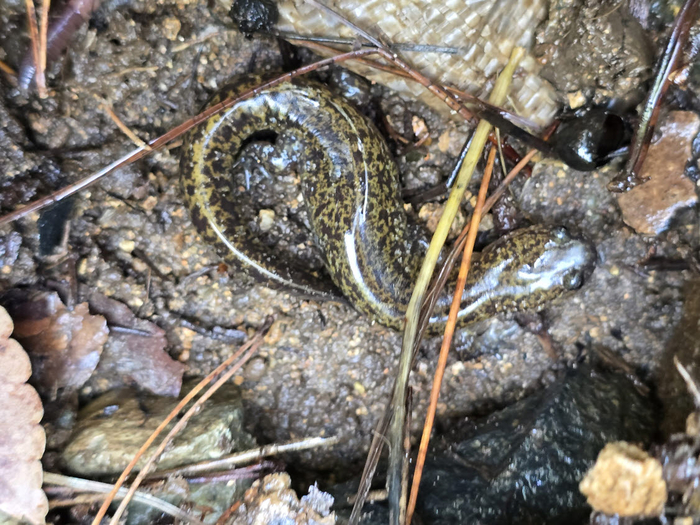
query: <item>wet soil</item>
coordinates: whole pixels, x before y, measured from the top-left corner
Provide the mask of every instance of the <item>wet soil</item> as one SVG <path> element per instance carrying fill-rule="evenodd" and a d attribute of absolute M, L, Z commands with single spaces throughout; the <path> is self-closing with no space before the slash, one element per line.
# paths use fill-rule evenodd
<path fill-rule="evenodd" d="M 400 334 L 372 322 L 345 304 L 309 301 L 256 282 L 235 268 L 222 268 L 217 253 L 200 239 L 179 196 L 178 149 L 176 144 L 118 172 L 77 196 L 67 249 L 66 278 L 73 264 L 79 282 L 125 303 L 140 317 L 152 320 L 167 331 L 171 355 L 188 366 L 188 377 L 207 374 L 236 347 L 183 326 L 183 319 L 204 328 L 218 327 L 253 331 L 271 314 L 276 320 L 259 355 L 235 381 L 242 388 L 247 421 L 259 443 L 318 435 L 342 435 L 342 445 L 294 457 L 293 461 L 306 468 L 335 470 L 360 465 L 390 390 L 400 348 Z M 105 2 L 89 26 L 82 27 L 64 58 L 51 68 L 49 99 L 22 95 L 5 85 L 0 99 L 2 211 L 92 173 L 134 147 L 101 108 L 106 102 L 141 138 L 152 138 L 190 117 L 215 90 L 237 75 L 278 71 L 284 64 L 276 40 L 263 38 L 245 39 L 227 17 L 230 1 L 139 0 L 130 2 Z M 655 255 L 679 260 L 698 248 L 698 212 L 694 209 L 681 212 L 668 232 L 652 238 L 639 235 L 625 225 L 606 185 L 621 167 L 618 162 L 591 174 L 578 172 L 548 160 L 537 165 L 531 178 L 512 189 L 523 212 L 533 222 L 565 225 L 588 236 L 596 244 L 600 261 L 590 281 L 580 290 L 554 302 L 544 315 L 558 358 L 548 356 L 538 338 L 509 318 L 496 318 L 460 332 L 456 339 L 458 350 L 450 356 L 437 414 L 439 418 L 481 414 L 511 403 L 557 380 L 557 371 L 581 359 L 593 343 L 608 346 L 651 382 L 659 373 L 660 357 L 680 318 L 683 290 L 690 271 L 647 270 L 639 266 L 653 248 Z M 423 106 L 403 101 L 382 88 L 371 89 L 374 107 L 399 106 L 400 111 L 425 118 L 432 141 L 397 157 L 407 188 L 448 176 L 466 129 L 444 121 Z M 36 215 L 0 230 L 0 288 L 28 286 L 41 281 L 46 268 L 38 256 Z M 8 63 L 17 65 L 25 48 L 23 2 L 5 2 L 0 5 L 0 46 Z M 425 341 L 412 379 L 415 435 L 425 410 L 440 339 Z M 438 139 L 455 137 L 448 148 Z M 469 190 L 476 195 L 478 175 Z"/>

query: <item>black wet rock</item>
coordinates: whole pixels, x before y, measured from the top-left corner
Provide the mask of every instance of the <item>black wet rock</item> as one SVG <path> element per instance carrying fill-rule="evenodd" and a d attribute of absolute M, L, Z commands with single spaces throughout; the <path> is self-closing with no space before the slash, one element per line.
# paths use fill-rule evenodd
<path fill-rule="evenodd" d="M 42 211 L 38 221 L 39 239 L 39 251 L 41 256 L 50 256 L 60 250 L 61 246 L 66 238 L 69 221 L 74 208 L 75 199 L 71 198 L 62 201 Z"/>
<path fill-rule="evenodd" d="M 661 361 L 658 383 L 659 387 L 658 394 L 662 404 L 664 416 L 661 425 L 661 432 L 666 437 L 685 430 L 687 417 L 695 407 L 687 386 L 675 365 L 676 360 L 685 367 L 692 378 L 698 378 L 700 370 L 700 280 L 694 279 L 686 283 L 684 290 L 683 315 L 666 347 Z"/>
<path fill-rule="evenodd" d="M 253 33 L 260 31 L 267 32 L 273 29 L 279 17 L 278 9 L 273 0 L 236 0 L 230 10 L 229 15 L 236 23 L 240 31 L 247 37 L 251 37 Z"/>
<path fill-rule="evenodd" d="M 465 523 L 496 524 L 506 523 L 521 524 L 561 523 L 566 520 L 583 524 L 591 511 L 578 489 L 578 484 L 606 442 L 620 440 L 645 443 L 650 439 L 654 422 L 653 404 L 639 393 L 632 382 L 622 375 L 596 372 L 586 366 L 569 375 L 560 382 L 474 425 L 461 421 L 443 438 L 429 458 L 424 472 L 417 512 L 425 524 L 440 525 Z"/>
<path fill-rule="evenodd" d="M 631 137 L 631 127 L 620 116 L 600 108 L 590 108 L 579 112 L 569 118 L 563 119 L 551 139 L 552 144 L 560 159 L 573 168 L 580 171 L 589 171 L 604 165 L 610 160 L 610 155 L 628 143 Z"/>

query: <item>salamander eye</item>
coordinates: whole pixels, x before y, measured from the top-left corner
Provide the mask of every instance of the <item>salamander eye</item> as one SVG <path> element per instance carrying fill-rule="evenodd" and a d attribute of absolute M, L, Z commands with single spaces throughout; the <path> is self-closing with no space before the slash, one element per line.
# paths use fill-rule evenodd
<path fill-rule="evenodd" d="M 564 287 L 568 290 L 574 290 L 580 288 L 582 285 L 584 280 L 582 271 L 574 270 L 563 277 L 562 283 Z"/>
<path fill-rule="evenodd" d="M 553 229 L 553 234 L 555 238 L 556 239 L 562 241 L 566 241 L 570 240 L 570 237 L 566 229 L 562 227 L 557 227 Z"/>

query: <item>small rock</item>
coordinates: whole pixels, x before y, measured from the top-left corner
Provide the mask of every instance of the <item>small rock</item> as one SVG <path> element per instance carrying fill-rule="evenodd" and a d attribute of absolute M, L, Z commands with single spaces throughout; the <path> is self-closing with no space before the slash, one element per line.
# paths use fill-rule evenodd
<path fill-rule="evenodd" d="M 440 152 L 445 153 L 448 151 L 450 143 L 450 130 L 446 130 L 439 136 L 438 143 L 438 148 Z"/>
<path fill-rule="evenodd" d="M 300 501 L 291 487 L 291 479 L 287 473 L 277 473 L 265 476 L 262 480 L 255 481 L 244 497 L 243 504 L 233 515 L 230 525 L 270 524 L 274 523 L 294 525 L 310 524 L 323 525 L 331 525 L 336 523 L 335 514 L 329 511 L 333 503 L 333 498 L 329 495 L 320 491 L 315 485 L 310 487 L 308 496 L 303 496 Z"/>
<path fill-rule="evenodd" d="M 181 24 L 179 20 L 173 17 L 169 17 L 164 20 L 162 24 L 162 27 L 164 35 L 167 39 L 173 41 L 177 39 L 177 36 L 181 28 Z"/>
<path fill-rule="evenodd" d="M 259 226 L 261 231 L 265 232 L 269 231 L 273 227 L 275 218 L 275 211 L 267 209 L 263 209 L 259 211 Z"/>
<path fill-rule="evenodd" d="M 120 473 L 134 456 L 143 443 L 179 401 L 176 399 L 139 393 L 131 389 L 112 390 L 99 397 L 82 409 L 72 439 L 61 455 L 70 472 L 85 476 L 106 476 Z M 243 412 L 241 400 L 238 390 L 226 384 L 204 404 L 201 410 L 176 437 L 161 456 L 159 468 L 167 468 L 220 457 L 231 452 L 255 447 L 254 439 L 243 430 Z M 140 467 L 145 461 L 145 457 L 136 465 Z M 174 421 L 166 428 L 166 432 L 172 428 Z"/>
<path fill-rule="evenodd" d="M 251 381 L 259 381 L 265 374 L 267 370 L 267 365 L 265 361 L 262 357 L 254 357 L 246 366 L 244 372 L 244 376 L 246 380 Z"/>
<path fill-rule="evenodd" d="M 578 91 L 567 93 L 567 98 L 570 109 L 576 109 L 583 106 L 586 102 L 586 98 L 582 91 L 578 89 Z"/>
<path fill-rule="evenodd" d="M 415 174 L 416 178 L 422 185 L 429 186 L 436 186 L 442 181 L 444 173 L 438 167 L 430 165 L 423 165 L 418 167 L 417 171 Z"/>
<path fill-rule="evenodd" d="M 18 257 L 20 247 L 22 243 L 22 239 L 19 233 L 13 231 L 0 237 L 0 267 L 10 266 L 14 264 Z"/>
<path fill-rule="evenodd" d="M 264 337 L 264 341 L 267 345 L 274 346 L 281 340 L 287 329 L 289 324 L 287 320 L 276 320 L 272 325 Z"/>
<path fill-rule="evenodd" d="M 415 136 L 420 138 L 429 133 L 427 125 L 423 119 L 415 115 L 412 118 L 412 128 Z"/>
<path fill-rule="evenodd" d="M 445 204 L 441 203 L 426 203 L 419 209 L 419 218 L 426 223 L 426 227 L 432 234 L 435 231 L 442 215 L 444 210 Z M 453 239 L 460 233 L 466 223 L 466 216 L 460 207 L 450 229 L 448 239 Z"/>
<path fill-rule="evenodd" d="M 667 497 L 666 484 L 662 476 L 662 466 L 657 459 L 653 458 L 637 446 L 624 442 L 608 443 L 600 453 L 594 466 L 588 472 L 580 484 L 580 489 L 593 509 L 609 515 L 649 517 L 658 516 L 662 513 Z"/>
<path fill-rule="evenodd" d="M 141 204 L 142 208 L 146 211 L 152 211 L 155 207 L 158 202 L 158 199 L 154 196 L 151 195 L 146 198 Z"/>
<path fill-rule="evenodd" d="M 129 253 L 133 252 L 135 248 L 135 241 L 131 240 L 128 240 L 124 239 L 119 242 L 119 249 L 122 251 Z"/>
<path fill-rule="evenodd" d="M 459 156 L 464 145 L 470 136 L 464 132 L 453 127 L 450 127 L 440 135 L 438 141 L 438 150 L 443 153 L 447 153 L 453 157 L 457 157 Z"/>
<path fill-rule="evenodd" d="M 627 193 L 619 194 L 617 198 L 625 222 L 639 233 L 655 235 L 664 231 L 678 210 L 695 205 L 698 201 L 694 183 L 684 175 L 685 165 L 692 155 L 691 150 L 692 143 L 700 128 L 700 118 L 695 113 L 674 111 L 659 126 L 660 139 L 650 147 L 640 175 L 644 178 L 649 177 L 649 181 L 634 188 Z"/>
<path fill-rule="evenodd" d="M 244 35 L 249 36 L 258 31 L 270 31 L 277 21 L 279 17 L 279 12 L 275 3 L 269 0 L 236 0 L 230 10 L 229 15 L 236 23 L 239 29 Z"/>

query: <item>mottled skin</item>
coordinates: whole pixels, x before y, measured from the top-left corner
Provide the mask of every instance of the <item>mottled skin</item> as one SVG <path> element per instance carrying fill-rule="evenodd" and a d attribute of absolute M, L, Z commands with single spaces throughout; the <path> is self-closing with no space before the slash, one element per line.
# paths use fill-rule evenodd
<path fill-rule="evenodd" d="M 322 297 L 331 295 L 332 291 L 319 289 L 305 273 L 272 258 L 254 238 L 226 195 L 231 193 L 231 171 L 237 155 L 247 138 L 263 130 L 294 137 L 295 165 L 316 244 L 324 255 L 326 268 L 336 286 L 355 307 L 382 324 L 400 329 L 421 261 L 426 239 L 410 226 L 400 198 L 399 173 L 386 144 L 374 125 L 343 99 L 332 95 L 324 86 L 306 81 L 295 81 L 267 89 L 210 119 L 189 135 L 183 147 L 181 166 L 183 190 L 195 225 L 229 262 L 241 263 L 258 276 L 308 294 Z M 509 234 L 490 246 L 472 265 L 460 312 L 460 324 L 464 325 L 504 312 L 525 309 L 541 309 L 544 304 L 568 290 L 578 288 L 594 267 L 595 251 L 588 243 L 572 238 L 564 229 L 536 226 Z M 449 287 L 437 305 L 431 328 L 436 331 L 444 324 L 451 299 Z M 222 91 L 210 102 L 214 103 L 255 84 L 255 80 L 247 84 L 239 83 Z"/>

